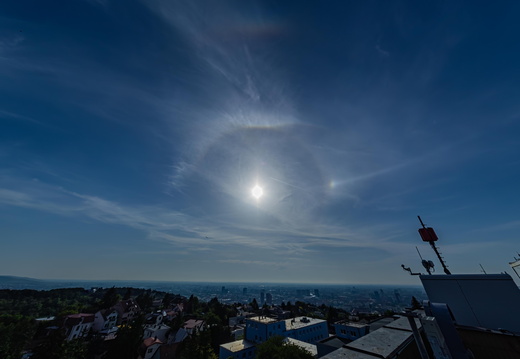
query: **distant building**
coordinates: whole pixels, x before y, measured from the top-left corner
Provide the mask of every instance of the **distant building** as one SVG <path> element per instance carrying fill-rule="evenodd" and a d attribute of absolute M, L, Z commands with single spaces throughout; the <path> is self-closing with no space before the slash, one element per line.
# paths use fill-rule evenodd
<path fill-rule="evenodd" d="M 242 294 L 245 295 L 247 295 L 248 289 L 247 288 L 243 288 Z"/>
<path fill-rule="evenodd" d="M 260 297 L 260 305 L 263 305 L 265 302 L 265 291 L 263 290 L 261 290 Z"/>
<path fill-rule="evenodd" d="M 266 293 L 266 304 L 270 304 L 268 305 L 272 304 L 272 294 L 270 293 Z"/>
<path fill-rule="evenodd" d="M 402 299 L 401 300 L 401 296 L 398 289 L 396 289 L 394 290 L 394 294 L 396 301 L 396 303 L 401 303 Z"/>

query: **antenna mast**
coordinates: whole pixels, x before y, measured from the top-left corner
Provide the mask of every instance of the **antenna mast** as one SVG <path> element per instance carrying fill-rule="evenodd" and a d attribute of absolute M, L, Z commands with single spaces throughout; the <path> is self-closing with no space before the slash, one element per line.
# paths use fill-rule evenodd
<path fill-rule="evenodd" d="M 427 242 L 429 243 L 436 254 L 444 270 L 445 274 L 450 275 L 451 275 L 451 273 L 447 267 L 447 266 L 443 258 L 439 252 L 437 246 L 436 248 L 435 243 L 438 239 L 438 238 L 434 231 L 432 227 L 426 227 L 422 220 L 420 216 L 417 216 L 423 228 L 419 228 L 419 233 L 423 241 Z"/>

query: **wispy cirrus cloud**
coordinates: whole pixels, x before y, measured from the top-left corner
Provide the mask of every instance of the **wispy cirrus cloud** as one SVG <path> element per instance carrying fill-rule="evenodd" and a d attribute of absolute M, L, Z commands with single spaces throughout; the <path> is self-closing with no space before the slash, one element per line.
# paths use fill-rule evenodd
<path fill-rule="evenodd" d="M 163 206 L 155 205 L 125 205 L 95 196 L 82 194 L 35 180 L 28 181 L 18 178 L 15 182 L 11 174 L 8 181 L 4 175 L 3 185 L 0 189 L 0 205 L 25 208 L 83 220 L 93 220 L 104 223 L 121 225 L 142 231 L 149 239 L 165 241 L 185 250 L 196 251 L 203 249 L 218 248 L 220 252 L 225 252 L 224 248 L 230 246 L 237 248 L 258 248 L 292 256 L 307 256 L 321 248 L 369 248 L 375 246 L 373 239 L 368 239 L 369 231 L 364 234 L 358 230 L 349 232 L 346 227 L 314 224 L 308 227 L 291 227 L 284 224 L 256 225 L 251 223 L 236 221 L 225 216 L 216 219 L 213 215 L 203 216 L 193 215 Z M 384 247 L 384 241 L 377 242 Z"/>

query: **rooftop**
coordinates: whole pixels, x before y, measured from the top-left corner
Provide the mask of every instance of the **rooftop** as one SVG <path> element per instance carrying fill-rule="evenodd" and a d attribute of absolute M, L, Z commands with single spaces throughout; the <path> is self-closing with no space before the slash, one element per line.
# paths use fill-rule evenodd
<path fill-rule="evenodd" d="M 351 322 L 347 320 L 343 320 L 336 322 L 333 324 L 347 325 L 351 327 L 358 328 L 363 328 L 368 326 L 368 324 L 364 323 Z"/>
<path fill-rule="evenodd" d="M 277 322 L 278 320 L 276 319 L 264 316 L 256 316 L 258 317 L 254 317 L 248 318 L 248 320 L 255 321 L 261 323 L 268 323 Z"/>
<path fill-rule="evenodd" d="M 407 317 L 401 317 L 379 329 L 366 335 L 323 357 L 325 359 L 335 359 L 344 358 L 353 359 L 384 358 L 393 357 L 398 350 L 403 350 L 413 339 L 412 331 Z M 415 319 L 416 324 L 420 327 L 419 319 Z"/>
<path fill-rule="evenodd" d="M 220 346 L 222 347 L 233 353 L 255 346 L 255 344 L 246 340 L 241 339 L 243 340 L 238 340 L 236 341 L 223 344 Z"/>
<path fill-rule="evenodd" d="M 326 323 L 326 320 L 312 318 L 304 317 L 295 317 L 297 318 L 283 320 L 286 324 L 286 330 L 290 330 L 297 329 L 317 324 L 322 323 Z"/>

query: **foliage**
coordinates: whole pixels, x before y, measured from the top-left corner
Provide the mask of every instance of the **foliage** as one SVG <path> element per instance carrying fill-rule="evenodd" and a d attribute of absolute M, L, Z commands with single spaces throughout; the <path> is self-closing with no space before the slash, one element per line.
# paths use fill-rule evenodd
<path fill-rule="evenodd" d="M 19 359 L 27 341 L 31 339 L 35 332 L 37 325 L 32 319 L 19 315 L 4 315 L 6 314 L 0 316 L 0 358 L 7 359 Z"/>
<path fill-rule="evenodd" d="M 65 340 L 65 336 L 63 332 L 59 330 L 55 330 L 38 346 L 33 351 L 33 355 L 30 359 L 84 359 L 87 353 L 87 343 L 81 339 L 77 339 L 69 341 Z"/>
<path fill-rule="evenodd" d="M 179 359 L 217 359 L 218 357 L 215 353 L 210 343 L 210 334 L 204 331 L 188 338 L 184 341 L 179 354 Z"/>
<path fill-rule="evenodd" d="M 150 311 L 153 305 L 154 298 L 155 298 L 151 290 L 147 290 L 138 295 L 135 300 L 141 309 L 142 310 L 146 312 Z"/>
<path fill-rule="evenodd" d="M 120 328 L 117 333 L 117 337 L 113 340 L 104 357 L 107 359 L 132 359 L 137 357 L 138 353 L 138 349 L 142 340 L 144 319 L 141 315 L 131 323 Z"/>
<path fill-rule="evenodd" d="M 285 343 L 283 337 L 279 336 L 273 336 L 266 341 L 258 345 L 256 349 L 256 359 L 313 359 L 314 357 L 309 352 L 302 348 L 296 345 L 289 343 Z"/>
<path fill-rule="evenodd" d="M 24 290 L 0 290 L 0 313 L 15 315 L 21 315 L 34 318 L 48 316 L 54 316 L 66 313 L 76 313 L 88 310 L 95 306 L 95 298 L 86 290 L 82 288 L 67 288 L 63 289 L 56 289 L 48 291 Z"/>
<path fill-rule="evenodd" d="M 253 309 L 253 310 L 257 311 L 259 310 L 259 306 L 257 300 L 256 302 L 256 298 L 253 298 L 253 300 L 250 304 Z"/>
<path fill-rule="evenodd" d="M 99 305 L 99 309 L 103 309 L 112 307 L 116 304 L 121 300 L 121 296 L 117 293 L 115 287 L 111 287 L 113 288 L 108 289 L 103 296 Z"/>
<path fill-rule="evenodd" d="M 415 296 L 412 296 L 411 301 L 411 309 L 413 310 L 417 309 L 421 309 L 422 307 L 422 306 L 418 300 L 417 300 Z"/>

